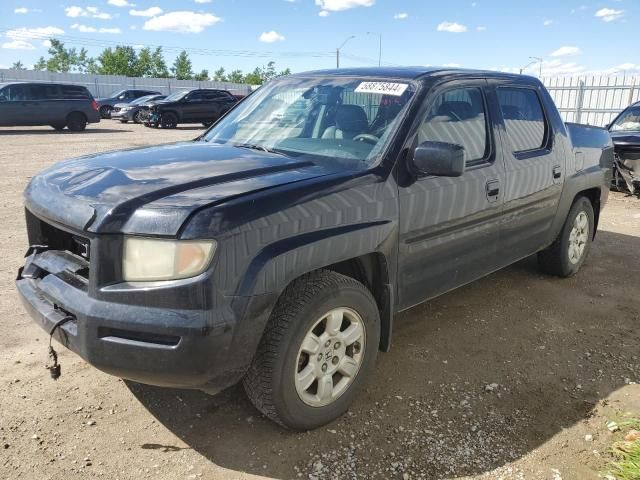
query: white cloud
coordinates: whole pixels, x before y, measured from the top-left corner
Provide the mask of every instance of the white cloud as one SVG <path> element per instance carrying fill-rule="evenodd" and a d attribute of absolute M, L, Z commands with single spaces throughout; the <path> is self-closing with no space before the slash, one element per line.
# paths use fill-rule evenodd
<path fill-rule="evenodd" d="M 76 23 L 71 26 L 71 28 L 80 32 L 85 33 L 98 33 L 117 34 L 121 33 L 121 29 L 116 27 L 106 28 L 97 28 Z"/>
<path fill-rule="evenodd" d="M 18 7 L 20 8 L 15 8 L 14 11 L 15 14 L 27 14 L 29 11 L 29 9 L 25 7 Z"/>
<path fill-rule="evenodd" d="M 205 28 L 220 22 L 221 18 L 209 13 L 198 13 L 190 11 L 178 11 L 174 12 L 170 12 L 160 16 L 154 17 L 146 21 L 143 28 L 150 31 L 169 31 L 185 33 L 201 33 Z"/>
<path fill-rule="evenodd" d="M 29 42 L 22 40 L 12 40 L 14 41 L 7 42 L 2 44 L 2 48 L 6 49 L 21 50 L 31 50 L 35 49 L 35 46 Z"/>
<path fill-rule="evenodd" d="M 210 3 L 213 1 L 211 0 L 193 0 L 196 2 L 194 3 L 203 4 Z"/>
<path fill-rule="evenodd" d="M 262 33 L 259 38 L 260 41 L 266 43 L 272 43 L 285 40 L 285 37 L 277 32 L 272 30 L 272 31 Z"/>
<path fill-rule="evenodd" d="M 46 49 L 47 48 L 51 47 L 52 44 L 50 40 L 47 39 L 42 42 L 42 47 L 43 45 Z"/>
<path fill-rule="evenodd" d="M 553 20 L 549 19 L 543 21 L 543 27 L 544 25 L 546 27 L 551 25 L 555 22 Z"/>
<path fill-rule="evenodd" d="M 113 6 L 120 7 L 130 7 L 135 6 L 135 4 L 129 3 L 128 0 L 108 0 L 108 4 Z"/>
<path fill-rule="evenodd" d="M 85 33 L 92 33 L 97 31 L 97 29 L 93 27 L 80 24 L 75 24 L 71 25 L 71 28 L 80 32 Z"/>
<path fill-rule="evenodd" d="M 549 54 L 553 57 L 571 56 L 580 54 L 581 50 L 577 47 L 573 46 L 563 46 Z"/>
<path fill-rule="evenodd" d="M 393 15 L 395 16 L 392 17 L 397 20 L 403 20 L 408 18 L 409 16 L 407 13 L 403 12 Z"/>
<path fill-rule="evenodd" d="M 154 6 L 144 10 L 133 10 L 133 9 L 129 11 L 129 14 L 133 16 L 148 17 L 152 17 L 157 16 L 163 13 L 163 11 L 160 7 Z"/>
<path fill-rule="evenodd" d="M 450 22 L 446 21 L 441 23 L 437 27 L 437 31 L 441 31 L 453 33 L 462 33 L 467 31 L 467 26 L 454 22 Z"/>
<path fill-rule="evenodd" d="M 90 7 L 71 6 L 65 8 L 65 15 L 71 18 L 87 17 L 99 19 L 110 19 L 113 17 L 109 14 L 104 12 L 100 12 L 97 7 Z"/>
<path fill-rule="evenodd" d="M 478 26 L 477 25 L 476 30 L 480 32 L 482 31 L 486 31 L 487 29 L 487 27 L 485 26 Z"/>
<path fill-rule="evenodd" d="M 64 30 L 57 27 L 47 26 L 49 27 L 29 28 L 21 27 L 21 28 L 9 30 L 5 33 L 5 36 L 14 40 L 40 39 L 64 34 Z"/>
<path fill-rule="evenodd" d="M 322 10 L 317 14 L 321 17 L 326 17 L 330 15 L 330 13 L 329 12 L 325 10 Z"/>
<path fill-rule="evenodd" d="M 315 0 L 315 4 L 320 7 L 324 11 L 340 11 L 347 10 L 352 8 L 361 7 L 370 7 L 375 4 L 375 0 Z"/>
<path fill-rule="evenodd" d="M 447 63 L 442 65 L 443 67 L 452 68 L 461 68 L 461 64 L 455 63 Z"/>
<path fill-rule="evenodd" d="M 607 8 L 602 8 L 595 13 L 595 16 L 601 19 L 606 22 L 611 22 L 616 20 L 624 16 L 624 10 L 618 10 Z"/>

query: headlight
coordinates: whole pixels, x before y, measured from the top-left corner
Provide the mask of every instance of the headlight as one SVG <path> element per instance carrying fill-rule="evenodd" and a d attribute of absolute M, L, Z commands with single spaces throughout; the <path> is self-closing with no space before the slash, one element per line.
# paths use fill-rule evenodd
<path fill-rule="evenodd" d="M 123 260 L 123 273 L 125 281 L 153 281 L 181 279 L 195 276 L 203 272 L 208 266 L 216 250 L 216 242 L 212 240 L 169 240 L 133 237 L 125 237 Z"/>

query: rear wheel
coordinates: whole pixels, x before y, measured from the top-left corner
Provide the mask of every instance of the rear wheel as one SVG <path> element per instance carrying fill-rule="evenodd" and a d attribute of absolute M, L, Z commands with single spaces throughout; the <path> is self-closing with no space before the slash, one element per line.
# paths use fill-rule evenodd
<path fill-rule="evenodd" d="M 578 272 L 589 252 L 594 232 L 595 221 L 593 206 L 587 197 L 578 197 L 570 210 L 564 225 L 558 237 L 552 245 L 538 254 L 538 259 L 541 269 L 547 273 L 563 277 L 569 277 L 574 275 Z"/>
<path fill-rule="evenodd" d="M 106 119 L 110 118 L 111 117 L 111 113 L 112 107 L 108 105 L 104 105 L 100 107 L 99 111 L 101 118 Z"/>
<path fill-rule="evenodd" d="M 87 118 L 82 113 L 76 112 L 72 112 L 74 113 L 69 114 L 67 118 L 67 126 L 69 130 L 79 132 L 77 131 L 82 131 L 86 128 L 87 122 Z"/>
<path fill-rule="evenodd" d="M 121 123 L 125 124 L 129 122 L 128 121 L 127 119 L 121 119 L 120 122 Z"/>
<path fill-rule="evenodd" d="M 178 123 L 178 119 L 176 115 L 171 112 L 167 112 L 162 114 L 160 121 L 162 128 L 172 129 L 176 128 Z"/>
<path fill-rule="evenodd" d="M 377 305 L 369 290 L 361 283 L 349 277 L 327 270 L 320 270 L 306 275 L 296 280 L 285 290 L 273 311 L 252 364 L 242 383 L 253 404 L 269 418 L 286 427 L 298 430 L 312 429 L 328 423 L 343 414 L 347 409 L 372 368 L 377 354 L 380 335 L 380 323 Z"/>

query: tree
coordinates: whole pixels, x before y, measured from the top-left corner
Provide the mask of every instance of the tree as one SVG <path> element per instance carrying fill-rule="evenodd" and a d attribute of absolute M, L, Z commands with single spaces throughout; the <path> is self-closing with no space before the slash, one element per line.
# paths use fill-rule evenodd
<path fill-rule="evenodd" d="M 91 60 L 86 49 L 82 48 L 79 52 L 74 48 L 66 49 L 64 43 L 54 38 L 49 40 L 50 45 L 48 50 L 49 58 L 40 57 L 34 66 L 34 70 L 46 70 L 52 72 L 59 72 L 66 73 L 71 71 L 85 73 L 87 70 Z"/>
<path fill-rule="evenodd" d="M 247 74 L 244 78 L 244 83 L 246 83 L 250 85 L 262 85 L 263 81 L 263 72 L 261 68 L 260 67 L 256 67 L 253 72 Z"/>
<path fill-rule="evenodd" d="M 122 75 L 134 77 L 138 75 L 138 57 L 134 48 L 129 46 L 116 46 L 114 50 L 110 47 L 106 49 L 98 56 L 96 64 L 96 71 L 91 73 L 109 75 Z"/>
<path fill-rule="evenodd" d="M 228 82 L 239 83 L 244 83 L 244 76 L 241 70 L 233 70 L 228 76 L 226 79 Z"/>
<path fill-rule="evenodd" d="M 215 71 L 213 76 L 213 80 L 216 81 L 222 82 L 227 81 L 224 67 L 220 67 L 219 69 Z"/>
<path fill-rule="evenodd" d="M 134 76 L 143 77 L 154 77 L 153 73 L 154 68 L 153 63 L 153 55 L 149 47 L 145 47 L 140 50 L 137 57 L 137 61 L 135 65 L 136 75 Z"/>
<path fill-rule="evenodd" d="M 16 62 L 11 66 L 12 71 L 13 70 L 26 70 L 26 68 L 22 63 L 20 60 Z"/>
<path fill-rule="evenodd" d="M 194 75 L 193 79 L 199 81 L 208 81 L 209 79 L 209 74 L 207 69 L 203 69 L 201 72 L 195 75 Z"/>
<path fill-rule="evenodd" d="M 186 51 L 184 49 L 178 56 L 175 60 L 171 70 L 175 78 L 179 80 L 188 80 L 193 78 L 192 63 Z"/>
<path fill-rule="evenodd" d="M 157 47 L 152 56 L 152 70 L 150 76 L 157 78 L 165 78 L 169 77 L 169 73 L 163 53 L 161 47 Z"/>

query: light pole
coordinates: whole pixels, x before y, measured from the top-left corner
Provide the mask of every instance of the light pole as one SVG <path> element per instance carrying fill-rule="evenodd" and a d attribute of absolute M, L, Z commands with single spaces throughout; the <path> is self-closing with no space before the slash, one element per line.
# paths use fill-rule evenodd
<path fill-rule="evenodd" d="M 377 35 L 379 38 L 379 46 L 378 65 L 380 68 L 381 64 L 382 46 L 382 35 L 381 33 L 373 32 L 366 32 L 367 35 Z"/>
<path fill-rule="evenodd" d="M 542 78 L 542 69 L 543 59 L 539 57 L 531 56 L 529 58 L 539 63 L 539 78 Z"/>
<path fill-rule="evenodd" d="M 520 72 L 518 72 L 522 75 L 524 70 L 525 70 L 532 65 L 536 64 L 538 62 L 534 61 L 529 63 L 523 67 L 520 68 Z"/>
<path fill-rule="evenodd" d="M 336 68 L 340 69 L 340 53 L 341 49 L 345 46 L 348 41 L 356 37 L 355 35 L 350 35 L 352 36 L 347 37 L 344 41 L 336 50 Z"/>

